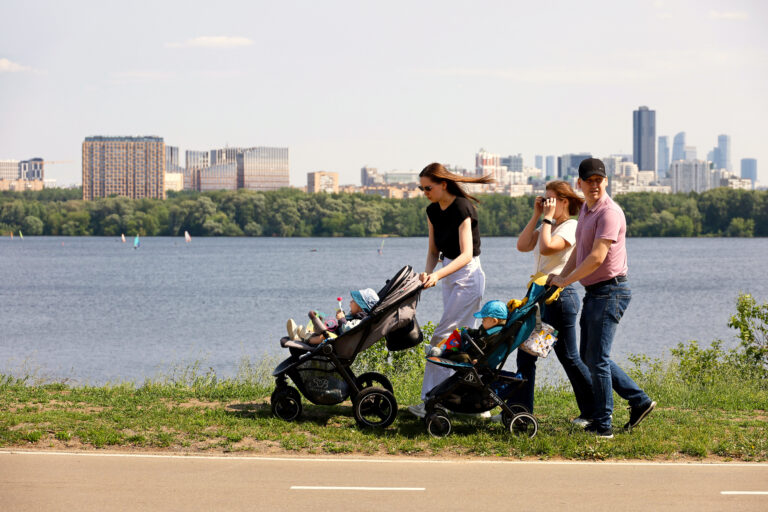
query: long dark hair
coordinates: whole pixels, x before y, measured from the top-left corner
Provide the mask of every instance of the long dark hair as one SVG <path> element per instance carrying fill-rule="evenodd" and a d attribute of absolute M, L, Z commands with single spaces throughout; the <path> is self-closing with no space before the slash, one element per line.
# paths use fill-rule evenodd
<path fill-rule="evenodd" d="M 546 184 L 546 190 L 550 190 L 561 199 L 568 199 L 569 216 L 574 216 L 578 214 L 584 202 L 583 198 L 577 195 L 569 183 L 559 180 L 551 181 Z"/>
<path fill-rule="evenodd" d="M 479 177 L 468 177 L 450 172 L 441 164 L 436 162 L 428 165 L 420 172 L 419 177 L 426 177 L 435 182 L 441 183 L 443 182 L 447 183 L 446 190 L 454 196 L 462 197 L 473 201 L 479 203 L 478 199 L 466 193 L 457 182 L 472 183 L 491 183 L 495 181 L 490 174 Z"/>

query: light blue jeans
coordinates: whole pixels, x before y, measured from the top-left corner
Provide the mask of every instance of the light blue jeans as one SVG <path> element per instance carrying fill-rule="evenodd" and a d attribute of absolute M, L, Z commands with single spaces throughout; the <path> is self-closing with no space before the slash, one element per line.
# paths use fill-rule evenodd
<path fill-rule="evenodd" d="M 631 300 L 631 289 L 626 281 L 614 284 L 608 284 L 587 290 L 584 298 L 580 324 L 581 331 L 580 354 L 590 371 L 594 399 L 593 424 L 602 430 L 611 427 L 611 415 L 613 411 L 613 389 L 621 397 L 628 401 L 630 406 L 637 407 L 649 403 L 650 399 L 624 371 L 609 358 L 616 329 Z"/>

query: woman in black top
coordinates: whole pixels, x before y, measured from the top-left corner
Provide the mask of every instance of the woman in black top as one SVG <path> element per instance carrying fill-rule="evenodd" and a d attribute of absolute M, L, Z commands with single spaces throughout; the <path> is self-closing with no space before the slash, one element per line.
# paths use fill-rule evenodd
<path fill-rule="evenodd" d="M 429 243 L 425 271 L 419 277 L 427 289 L 442 281 L 444 311 L 431 339 L 433 347 L 458 327 L 465 326 L 473 327 L 475 323 L 474 313 L 480 309 L 485 286 L 485 276 L 480 265 L 480 240 L 476 208 L 474 204 L 477 200 L 462 189 L 458 182 L 479 183 L 489 183 L 493 181 L 490 176 L 471 178 L 451 173 L 438 163 L 431 163 L 420 174 L 420 188 L 431 202 L 427 209 L 429 233 Z M 453 373 L 448 369 L 434 365 L 427 365 L 422 388 L 422 400 L 429 391 Z M 409 407 L 409 411 L 420 417 L 425 416 L 424 403 Z M 442 267 L 435 271 L 438 261 L 442 261 Z"/>

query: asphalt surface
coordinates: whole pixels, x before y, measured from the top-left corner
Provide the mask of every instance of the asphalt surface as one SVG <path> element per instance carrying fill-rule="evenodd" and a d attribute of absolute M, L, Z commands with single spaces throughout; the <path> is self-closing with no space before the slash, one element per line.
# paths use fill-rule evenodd
<path fill-rule="evenodd" d="M 104 453 L 13 452 L 0 450 L 0 509 L 4 512 L 31 511 L 182 510 L 186 512 L 217 510 L 361 511 L 424 510 L 547 510 L 631 510 L 768 511 L 768 464 L 716 464 L 532 462 L 398 458 L 297 458 L 177 456 Z"/>

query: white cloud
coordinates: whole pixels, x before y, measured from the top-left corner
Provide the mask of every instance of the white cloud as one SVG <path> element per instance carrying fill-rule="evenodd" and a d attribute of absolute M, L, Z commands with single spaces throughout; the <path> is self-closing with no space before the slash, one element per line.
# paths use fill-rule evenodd
<path fill-rule="evenodd" d="M 231 48 L 249 46 L 254 43 L 251 39 L 244 37 L 220 36 L 202 36 L 186 40 L 187 41 L 181 43 L 177 42 L 166 43 L 166 48 Z"/>
<path fill-rule="evenodd" d="M 0 58 L 0 73 L 7 72 L 23 72 L 32 71 L 32 68 L 28 66 L 24 66 L 17 63 L 13 62 L 6 58 Z"/>
<path fill-rule="evenodd" d="M 721 11 L 711 10 L 709 13 L 709 18 L 719 20 L 742 21 L 748 19 L 748 13 L 744 11 Z"/>

